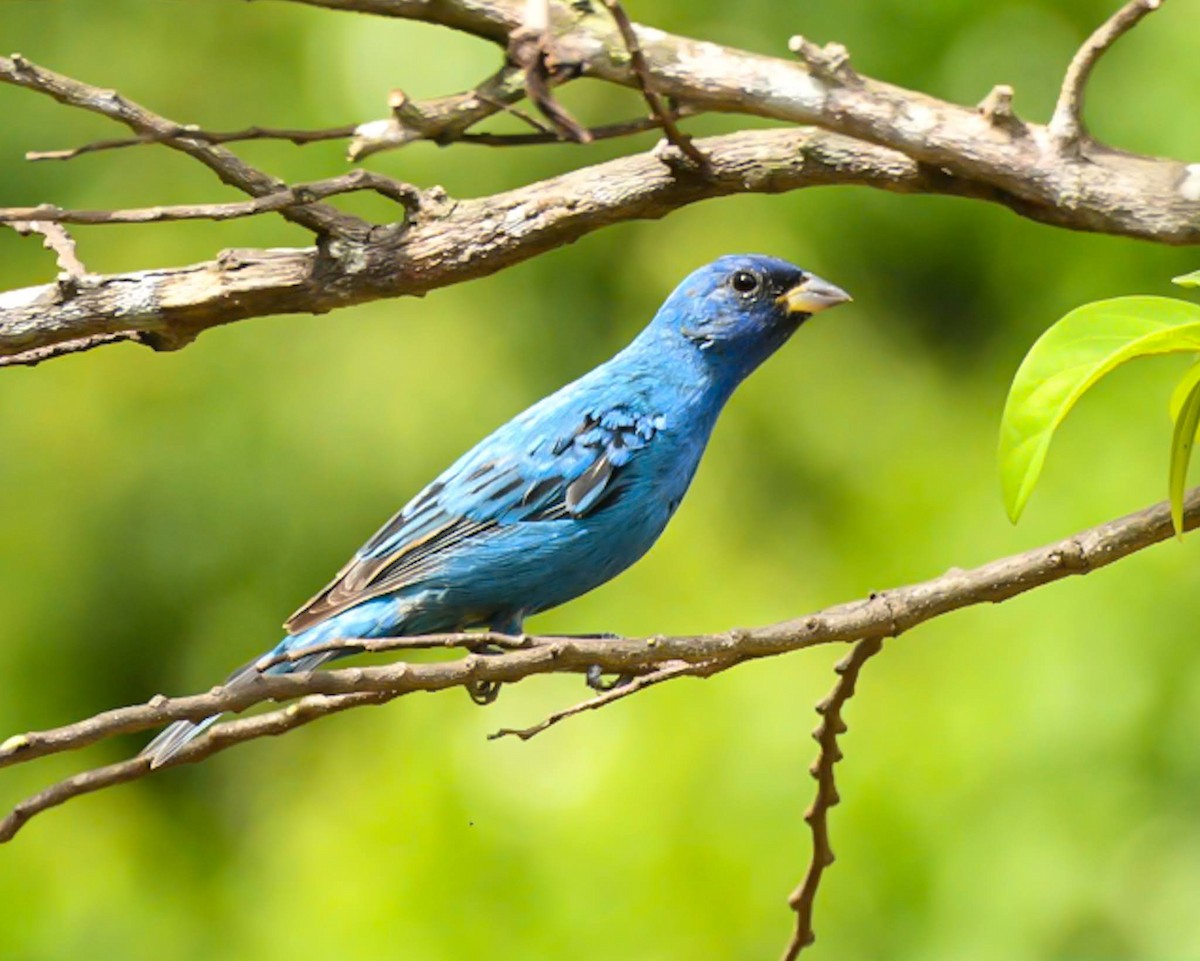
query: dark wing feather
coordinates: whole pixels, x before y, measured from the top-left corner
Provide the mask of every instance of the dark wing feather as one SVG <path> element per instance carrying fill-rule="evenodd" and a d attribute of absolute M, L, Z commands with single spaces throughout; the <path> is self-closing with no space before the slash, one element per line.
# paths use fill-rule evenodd
<path fill-rule="evenodd" d="M 519 456 L 496 454 L 504 430 L 477 447 L 425 489 L 382 527 L 356 554 L 331 583 L 296 612 L 284 625 L 294 635 L 363 601 L 400 590 L 437 573 L 450 553 L 507 525 L 584 517 L 602 508 L 615 490 L 614 480 L 622 467 L 662 429 L 663 417 L 646 417 L 620 407 L 585 416 L 575 429 L 558 436 L 534 437 Z"/>

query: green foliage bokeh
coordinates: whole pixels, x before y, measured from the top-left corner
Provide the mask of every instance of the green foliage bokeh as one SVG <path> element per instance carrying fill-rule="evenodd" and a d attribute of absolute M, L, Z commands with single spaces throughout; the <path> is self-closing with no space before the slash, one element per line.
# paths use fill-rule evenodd
<path fill-rule="evenodd" d="M 265 318 L 210 332 L 176 355 L 123 346 L 0 374 L 0 654 L 0 735 L 64 722 L 157 693 L 200 691 L 277 640 L 280 624 L 393 509 L 483 433 L 624 344 L 685 272 L 725 251 L 763 251 L 791 258 L 852 291 L 856 303 L 811 323 L 733 399 L 682 511 L 651 555 L 611 585 L 530 623 L 540 631 L 690 632 L 769 622 L 1026 548 L 1161 498 L 1170 430 L 1157 361 L 1114 376 L 1064 428 L 1021 528 L 1008 525 L 997 488 L 994 438 L 1007 384 L 1024 351 L 1050 321 L 1079 303 L 1130 292 L 1169 293 L 1167 278 L 1195 267 L 1195 253 L 1041 227 L 979 202 L 826 189 L 704 203 L 657 222 L 617 226 L 499 275 L 429 295 L 314 316 Z M 828 687 L 836 651 L 820 650 L 745 666 L 707 682 L 674 682 L 525 742 L 484 740 L 497 727 L 529 722 L 585 693 L 573 678 L 541 679 L 509 689 L 486 711 L 453 692 L 356 712 L 48 812 L 0 853 L 0 958 L 156 959 L 759 958 L 776 953 L 792 924 L 784 899 L 808 858 L 812 705 Z M 868 667 L 851 708 L 832 836 L 839 855 L 818 904 L 818 958 L 1192 958 L 1200 956 L 1200 818 L 1197 544 L 1162 546 L 1098 574 L 938 621 L 894 642 Z M 0 0 L 3 47 L 206 128 L 333 125 L 381 116 L 387 89 L 428 97 L 469 87 L 497 64 L 492 47 L 441 29 L 300 7 L 215 0 Z M 637 20 L 782 56 L 791 33 L 844 42 L 864 73 L 967 103 L 1011 82 L 1019 113 L 1044 121 L 1072 48 L 1113 6 L 1100 0 L 823 4 L 650 0 L 628 5 Z M 128 206 L 235 198 L 198 165 L 154 147 L 35 166 L 21 154 L 120 134 L 109 124 L 12 88 L 0 88 L 0 205 Z M 1194 159 L 1200 135 L 1186 117 L 1200 76 L 1200 5 L 1180 0 L 1143 24 L 1102 63 L 1089 96 L 1092 129 L 1125 148 Z M 372 168 L 458 195 L 480 195 L 635 148 L 628 143 L 504 151 L 423 145 L 371 159 Z M 303 244 L 308 237 L 274 217 L 244 222 L 77 230 L 82 258 L 96 272 L 206 260 L 222 247 Z M 248 144 L 243 155 L 291 181 L 343 171 L 340 145 Z M 2 772 L 4 805 L 85 764 L 126 757 L 140 738 Z M 55 266 L 36 241 L 0 232 L 0 290 L 50 280 Z M 563 98 L 592 123 L 639 110 L 632 94 L 578 83 Z M 699 118 L 694 131 L 732 130 L 735 118 Z"/>

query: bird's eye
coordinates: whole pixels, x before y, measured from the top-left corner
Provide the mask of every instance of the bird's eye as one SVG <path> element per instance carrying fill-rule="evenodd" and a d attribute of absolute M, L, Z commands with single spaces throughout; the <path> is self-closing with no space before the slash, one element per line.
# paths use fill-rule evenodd
<path fill-rule="evenodd" d="M 756 275 L 748 271 L 737 271 L 732 276 L 730 282 L 733 289 L 738 292 L 744 294 L 748 294 L 758 289 L 760 281 Z"/>

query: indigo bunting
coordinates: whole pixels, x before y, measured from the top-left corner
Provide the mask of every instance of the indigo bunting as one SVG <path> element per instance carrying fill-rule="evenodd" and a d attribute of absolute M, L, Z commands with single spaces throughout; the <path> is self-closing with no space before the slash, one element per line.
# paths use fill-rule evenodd
<path fill-rule="evenodd" d="M 273 674 L 307 670 L 348 651 L 302 654 L 305 649 L 330 640 L 451 632 L 478 627 L 519 635 L 526 617 L 568 601 L 604 583 L 639 559 L 659 536 L 688 488 L 718 415 L 737 385 L 785 342 L 810 315 L 851 299 L 844 291 L 785 261 L 760 255 L 725 256 L 689 275 L 670 296 L 647 327 L 613 358 L 523 412 L 476 445 L 393 516 L 325 587 L 285 623 L 287 635 L 267 656 L 235 673 L 226 684 L 244 683 L 262 669 Z M 143 752 L 158 767 L 217 719 L 181 721 L 168 726 Z M 267 665 L 271 658 L 285 654 L 293 659 Z"/>

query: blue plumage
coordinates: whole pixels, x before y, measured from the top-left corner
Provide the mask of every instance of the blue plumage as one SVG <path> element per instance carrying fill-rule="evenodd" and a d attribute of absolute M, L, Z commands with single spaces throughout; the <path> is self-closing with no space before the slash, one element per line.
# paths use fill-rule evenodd
<path fill-rule="evenodd" d="M 520 633 L 525 617 L 565 602 L 609 580 L 643 555 L 658 537 L 686 492 L 721 408 L 741 380 L 786 341 L 808 315 L 850 299 L 843 291 L 784 261 L 762 255 L 726 256 L 686 277 L 635 341 L 610 360 L 526 410 L 475 446 L 408 503 L 356 553 L 334 580 L 286 622 L 287 635 L 271 653 L 298 652 L 331 639 L 424 634 L 484 626 L 503 633 Z M 168 727 L 144 752 L 160 765 L 215 719 L 200 723 L 179 722 Z M 311 669 L 330 656 L 318 655 L 269 667 L 272 673 Z M 233 685 L 257 672 L 253 663 L 230 678 Z"/>

